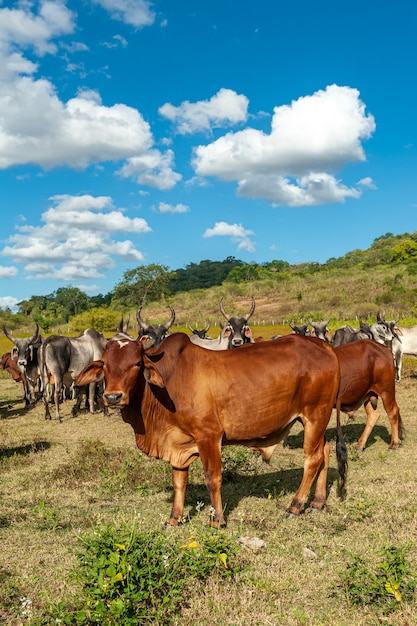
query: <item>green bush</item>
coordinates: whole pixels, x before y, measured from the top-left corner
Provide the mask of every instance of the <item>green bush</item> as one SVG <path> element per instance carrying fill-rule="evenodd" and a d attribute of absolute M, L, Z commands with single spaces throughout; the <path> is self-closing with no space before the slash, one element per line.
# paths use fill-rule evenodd
<path fill-rule="evenodd" d="M 80 589 L 79 598 L 71 603 L 65 602 L 54 608 L 45 624 L 54 622 L 72 625 L 100 625 L 129 626 L 153 623 L 169 624 L 195 591 L 195 584 L 203 584 L 211 575 L 223 578 L 233 577 L 241 568 L 237 560 L 237 543 L 224 534 L 208 530 L 200 536 L 192 535 L 184 544 L 167 532 L 139 532 L 134 528 L 115 529 L 112 525 L 100 529 L 91 536 L 82 537 L 83 547 L 77 556 L 79 565 L 75 573 Z"/>

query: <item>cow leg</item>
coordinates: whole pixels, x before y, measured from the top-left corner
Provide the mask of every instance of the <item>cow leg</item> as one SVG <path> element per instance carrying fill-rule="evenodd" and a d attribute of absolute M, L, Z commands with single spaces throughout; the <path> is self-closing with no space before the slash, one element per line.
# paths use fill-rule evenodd
<path fill-rule="evenodd" d="M 287 516 L 291 517 L 300 513 L 303 509 L 310 492 L 313 483 L 319 471 L 321 471 L 319 493 L 322 498 L 323 488 L 327 480 L 327 469 L 325 457 L 324 446 L 325 440 L 324 435 L 329 419 L 319 419 L 316 414 L 315 420 L 316 424 L 303 420 L 304 424 L 304 471 L 301 483 L 287 511 Z M 326 499 L 319 501 L 315 499 L 315 509 L 322 509 L 325 503 Z M 320 422 L 318 425 L 317 420 Z"/>
<path fill-rule="evenodd" d="M 177 527 L 183 516 L 185 496 L 188 479 L 188 468 L 184 470 L 172 468 L 172 478 L 174 493 L 174 498 L 169 521 L 169 525 Z"/>
<path fill-rule="evenodd" d="M 403 425 L 398 404 L 395 399 L 394 394 L 381 393 L 381 398 L 389 419 L 391 426 L 391 439 L 389 447 L 390 450 L 394 450 L 398 448 L 403 437 Z"/>
<path fill-rule="evenodd" d="M 311 509 L 314 511 L 321 510 L 324 506 L 326 502 L 327 496 L 327 480 L 330 456 L 330 445 L 326 440 L 324 443 L 324 461 L 318 472 L 315 493 L 313 501 L 311 503 Z"/>
<path fill-rule="evenodd" d="M 217 528 L 225 524 L 221 496 L 222 473 L 221 466 L 221 438 L 217 441 L 196 441 L 204 470 L 205 479 L 205 483 L 210 495 L 211 503 L 210 519 L 209 526 Z"/>
<path fill-rule="evenodd" d="M 374 427 L 380 416 L 379 410 L 377 408 L 377 404 L 370 399 L 365 402 L 364 407 L 367 415 L 366 424 L 361 436 L 358 441 L 355 447 L 358 451 L 362 452 L 366 445 L 368 439 Z"/>

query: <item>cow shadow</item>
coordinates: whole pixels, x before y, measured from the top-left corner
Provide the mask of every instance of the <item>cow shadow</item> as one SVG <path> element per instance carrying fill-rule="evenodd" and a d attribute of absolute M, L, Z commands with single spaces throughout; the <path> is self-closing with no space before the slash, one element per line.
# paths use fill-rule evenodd
<path fill-rule="evenodd" d="M 223 477 L 222 488 L 222 499 L 225 510 L 225 521 L 231 516 L 242 500 L 253 496 L 262 500 L 280 497 L 287 497 L 288 501 L 285 501 L 282 515 L 290 504 L 293 497 L 300 485 L 303 475 L 303 467 L 278 470 L 271 469 L 268 473 L 252 475 L 247 475 L 236 472 L 228 472 L 227 477 Z M 197 515 L 203 502 L 204 509 L 208 510 L 210 503 L 209 494 L 204 484 L 188 484 L 185 501 L 186 518 L 190 520 Z M 329 468 L 327 480 L 327 494 L 332 486 L 337 482 L 338 474 L 337 469 Z M 313 484 L 312 494 L 306 504 L 306 510 L 313 495 L 315 484 Z M 169 501 L 172 502 L 172 489 L 169 488 Z"/>
<path fill-rule="evenodd" d="M 252 474 L 236 471 L 228 471 L 223 473 L 222 489 L 222 500 L 226 509 L 225 514 L 226 521 L 244 498 L 252 497 L 263 499 L 267 498 L 286 497 L 285 508 L 290 505 L 292 498 L 299 487 L 303 476 L 303 460 L 300 459 L 300 467 L 285 469 L 277 469 L 273 466 L 279 464 L 279 448 L 273 455 L 269 471 Z M 201 502 L 207 509 L 210 504 L 209 495 L 203 479 L 200 483 L 190 483 L 187 487 L 185 502 L 186 517 L 190 520 L 197 515 Z M 363 423 L 350 422 L 342 427 L 345 440 L 347 445 L 356 443 L 365 428 Z M 388 447 L 391 438 L 388 429 L 382 425 L 376 425 L 373 430 L 367 442 L 366 448 L 375 444 L 378 439 L 384 441 Z M 337 463 L 334 449 L 333 447 L 327 479 L 326 490 L 328 494 L 333 486 L 337 486 L 339 475 L 336 467 Z M 291 448 L 302 450 L 304 433 L 302 431 L 293 435 L 288 436 L 286 445 Z M 337 428 L 329 428 L 326 432 L 326 438 L 332 445 L 336 440 Z M 307 509 L 313 496 L 315 485 L 314 481 L 310 495 L 304 510 Z M 173 490 L 171 486 L 168 491 L 170 503 L 172 502 Z"/>
<path fill-rule="evenodd" d="M 28 455 L 32 453 L 37 453 L 42 452 L 49 449 L 51 446 L 50 442 L 44 441 L 38 441 L 33 443 L 9 448 L 0 448 L 0 461 L 11 457 L 18 456 L 24 456 Z"/>
<path fill-rule="evenodd" d="M 0 402 L 0 420 L 5 420 L 16 419 L 26 414 L 29 409 L 26 407 L 23 399 L 20 400 L 8 400 Z"/>

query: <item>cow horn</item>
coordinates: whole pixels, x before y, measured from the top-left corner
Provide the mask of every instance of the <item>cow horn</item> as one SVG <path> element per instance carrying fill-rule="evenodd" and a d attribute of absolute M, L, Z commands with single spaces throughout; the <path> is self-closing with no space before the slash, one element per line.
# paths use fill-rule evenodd
<path fill-rule="evenodd" d="M 385 321 L 385 311 L 384 314 L 381 314 L 380 310 L 377 314 L 377 322 L 380 323 L 384 323 Z"/>
<path fill-rule="evenodd" d="M 247 322 L 248 321 L 254 312 L 255 308 L 255 300 L 253 296 L 252 297 L 252 303 L 251 308 L 249 312 L 245 318 Z"/>
<path fill-rule="evenodd" d="M 136 315 L 137 321 L 139 325 L 142 329 L 146 331 L 148 329 L 148 325 L 140 318 L 140 314 L 142 307 L 139 307 L 139 308 Z"/>
<path fill-rule="evenodd" d="M 15 343 L 14 339 L 11 334 L 9 334 L 5 325 L 4 324 L 3 329 L 4 333 L 7 338 L 14 343 Z"/>
<path fill-rule="evenodd" d="M 220 311 L 223 315 L 227 321 L 229 321 L 229 317 L 226 312 L 224 308 L 223 301 L 223 297 L 222 297 L 219 304 L 220 310 Z"/>
<path fill-rule="evenodd" d="M 39 331 L 39 326 L 37 322 L 36 324 L 36 329 L 34 333 L 31 338 L 30 337 L 29 343 L 35 343 L 35 341 L 38 337 Z"/>
<path fill-rule="evenodd" d="M 170 319 L 166 325 L 165 324 L 165 329 L 168 330 L 173 324 L 175 320 L 175 313 L 174 309 L 170 306 L 169 307 L 171 311 L 171 315 Z"/>
<path fill-rule="evenodd" d="M 210 328 L 211 324 L 210 321 L 209 321 L 206 326 L 204 330 L 205 333 L 207 333 Z"/>

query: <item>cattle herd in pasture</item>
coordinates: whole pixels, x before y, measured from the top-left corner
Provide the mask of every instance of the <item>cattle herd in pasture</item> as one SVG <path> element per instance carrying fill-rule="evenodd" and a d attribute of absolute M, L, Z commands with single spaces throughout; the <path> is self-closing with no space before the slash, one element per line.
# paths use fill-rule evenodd
<path fill-rule="evenodd" d="M 347 469 L 347 452 L 340 421 L 340 411 L 352 416 L 362 404 L 366 412 L 366 426 L 356 445 L 357 451 L 362 451 L 379 417 L 378 402 L 380 398 L 391 425 L 390 449 L 396 450 L 403 436 L 403 425 L 396 397 L 396 384 L 401 381 L 402 354 L 417 356 L 417 326 L 405 328 L 379 314 L 374 324 L 360 323 L 359 330 L 347 325 L 336 330 L 332 337 L 326 321 L 298 325 L 290 324 L 292 332 L 287 335 L 277 335 L 267 341 L 253 336 L 249 321 L 255 310 L 255 299 L 246 315 L 234 318 L 226 312 L 222 297 L 218 307 L 226 321 L 216 339 L 208 338 L 209 322 L 201 331 L 188 325 L 191 334 L 170 331 L 175 321 L 175 310 L 171 307 L 168 322 L 158 325 L 148 324 L 141 318 L 142 306 L 137 312 L 137 337 L 128 334 L 129 321 L 121 321 L 116 333 L 109 339 L 91 327 L 75 338 L 56 334 L 42 339 L 37 323 L 32 337 L 18 339 L 4 326 L 3 331 L 14 347 L 1 357 L 0 368 L 8 371 L 23 387 L 25 406 L 30 408 L 42 397 L 46 419 L 51 419 L 52 403 L 57 421 L 61 421 L 60 406 L 68 396 L 75 400 L 71 414 L 76 415 L 83 403 L 93 413 L 99 399 L 104 410 L 117 409 L 133 429 L 137 446 L 142 452 L 171 463 L 174 495 L 169 524 L 176 527 L 183 516 L 189 466 L 200 457 L 211 502 L 210 525 L 218 527 L 224 523 L 221 495 L 221 447 L 227 445 L 244 445 L 259 453 L 267 463 L 279 442 L 284 440 L 295 422 L 301 422 L 304 428 L 304 470 L 300 485 L 287 510 L 287 516 L 297 515 L 303 510 L 314 482 L 315 490 L 310 506 L 311 511 L 322 509 L 326 502 L 326 487 L 330 449 L 325 435 L 332 413 L 336 408 L 337 429 L 336 450 L 340 492 L 344 491 Z"/>

